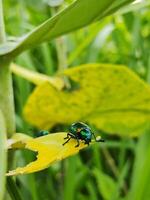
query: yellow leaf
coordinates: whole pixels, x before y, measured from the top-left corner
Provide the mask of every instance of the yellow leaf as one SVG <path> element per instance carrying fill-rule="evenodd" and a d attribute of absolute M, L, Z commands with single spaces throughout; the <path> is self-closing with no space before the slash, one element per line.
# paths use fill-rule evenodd
<path fill-rule="evenodd" d="M 12 137 L 12 138 L 7 140 L 7 149 L 18 149 L 26 147 L 25 146 L 25 142 L 33 138 L 25 134 L 21 133 L 15 133 Z"/>
<path fill-rule="evenodd" d="M 69 124 L 75 121 L 81 121 L 90 123 L 107 132 L 114 133 L 124 136 L 133 136 L 138 134 L 150 123 L 150 87 L 134 73 L 126 67 L 114 65 L 96 64 L 87 64 L 77 67 L 68 69 L 63 72 L 63 74 L 69 77 L 73 82 L 77 83 L 77 88 L 69 92 L 70 91 L 59 91 L 48 83 L 38 86 L 30 96 L 24 109 L 24 116 L 30 123 L 40 128 L 45 129 L 50 128 L 56 124 Z"/>
<path fill-rule="evenodd" d="M 64 137 L 66 137 L 67 133 L 64 132 L 60 133 L 50 134 L 48 135 L 32 139 L 26 140 L 24 141 L 25 145 L 25 148 L 33 151 L 38 152 L 37 158 L 38 159 L 30 163 L 24 167 L 20 167 L 14 170 L 8 172 L 7 175 L 8 176 L 23 174 L 26 174 L 39 171 L 48 167 L 53 163 L 57 161 L 61 160 L 67 157 L 77 153 L 82 149 L 88 146 L 83 143 L 85 142 L 80 142 L 80 143 L 79 147 L 75 147 L 75 146 L 77 143 L 75 139 L 71 139 L 68 143 L 63 146 L 62 144 L 65 142 Z"/>

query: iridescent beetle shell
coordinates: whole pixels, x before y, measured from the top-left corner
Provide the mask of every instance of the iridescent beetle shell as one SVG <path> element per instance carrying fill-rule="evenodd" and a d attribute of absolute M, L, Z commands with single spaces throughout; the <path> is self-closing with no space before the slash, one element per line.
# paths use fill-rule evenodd
<path fill-rule="evenodd" d="M 62 145 L 64 145 L 68 142 L 69 142 L 70 139 L 73 138 L 77 140 L 77 144 L 76 147 L 79 146 L 79 140 L 83 140 L 85 143 L 86 144 L 90 145 L 88 144 L 91 142 L 92 136 L 93 134 L 95 141 L 99 142 L 100 141 L 105 141 L 101 139 L 98 141 L 97 141 L 95 136 L 93 132 L 92 132 L 90 127 L 84 123 L 82 122 L 76 122 L 72 124 L 69 129 L 69 133 L 67 133 L 67 137 L 63 138 L 66 139 L 67 139 L 65 143 Z"/>
<path fill-rule="evenodd" d="M 91 143 L 92 133 L 90 127 L 82 122 L 77 122 L 75 123 L 74 123 L 71 125 L 69 129 L 70 133 L 71 133 L 76 137 L 78 137 L 78 139 L 84 140 L 88 145 L 90 141 Z"/>

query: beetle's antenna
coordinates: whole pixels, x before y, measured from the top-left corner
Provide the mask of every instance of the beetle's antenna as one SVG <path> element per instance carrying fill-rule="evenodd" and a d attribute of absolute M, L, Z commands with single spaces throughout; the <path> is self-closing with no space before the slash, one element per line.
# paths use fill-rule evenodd
<path fill-rule="evenodd" d="M 92 135 L 93 135 L 96 142 L 105 142 L 105 140 L 101 138 L 97 139 L 94 133 L 92 131 Z"/>
<path fill-rule="evenodd" d="M 95 140 L 96 142 L 96 137 L 94 133 L 92 131 L 92 136 L 93 134 Z"/>

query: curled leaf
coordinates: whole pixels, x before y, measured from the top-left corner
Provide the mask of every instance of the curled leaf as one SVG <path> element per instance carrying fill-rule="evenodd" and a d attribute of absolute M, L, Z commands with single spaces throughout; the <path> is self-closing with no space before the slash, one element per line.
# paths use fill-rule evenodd
<path fill-rule="evenodd" d="M 82 149 L 88 146 L 82 142 L 80 143 L 79 147 L 75 147 L 76 143 L 76 141 L 75 139 L 71 139 L 67 144 L 63 145 L 61 145 L 65 142 L 64 137 L 66 137 L 66 133 L 65 132 L 61 132 L 61 133 L 50 134 L 48 135 L 33 139 L 26 140 L 25 143 L 25 148 L 36 152 L 38 153 L 37 156 L 37 160 L 34 161 L 30 163 L 24 167 L 20 167 L 14 170 L 8 172 L 7 175 L 8 176 L 23 174 L 26 174 L 39 171 L 48 167 L 53 163 L 57 161 L 61 160 L 67 157 L 77 153 Z"/>

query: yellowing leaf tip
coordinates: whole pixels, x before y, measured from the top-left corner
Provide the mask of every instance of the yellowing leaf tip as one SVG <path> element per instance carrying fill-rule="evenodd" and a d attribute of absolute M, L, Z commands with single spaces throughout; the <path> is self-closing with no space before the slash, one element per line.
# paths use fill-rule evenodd
<path fill-rule="evenodd" d="M 48 167 L 55 162 L 61 160 L 77 153 L 82 149 L 88 146 L 87 145 L 86 143 L 85 145 L 83 141 L 80 141 L 80 143 L 79 147 L 75 147 L 76 145 L 76 141 L 75 139 L 71 139 L 68 143 L 63 146 L 62 144 L 64 143 L 64 136 L 65 138 L 67 133 L 63 132 L 59 133 L 50 134 L 45 136 L 44 136 L 27 140 L 25 142 L 25 148 L 34 151 L 38 151 L 37 158 L 35 161 L 31 162 L 25 166 L 24 167 L 20 167 L 14 170 L 8 172 L 6 175 L 9 176 L 33 173 L 44 169 Z M 92 139 L 92 144 L 95 143 L 94 139 L 93 141 Z M 101 138 L 100 136 L 97 138 Z"/>

